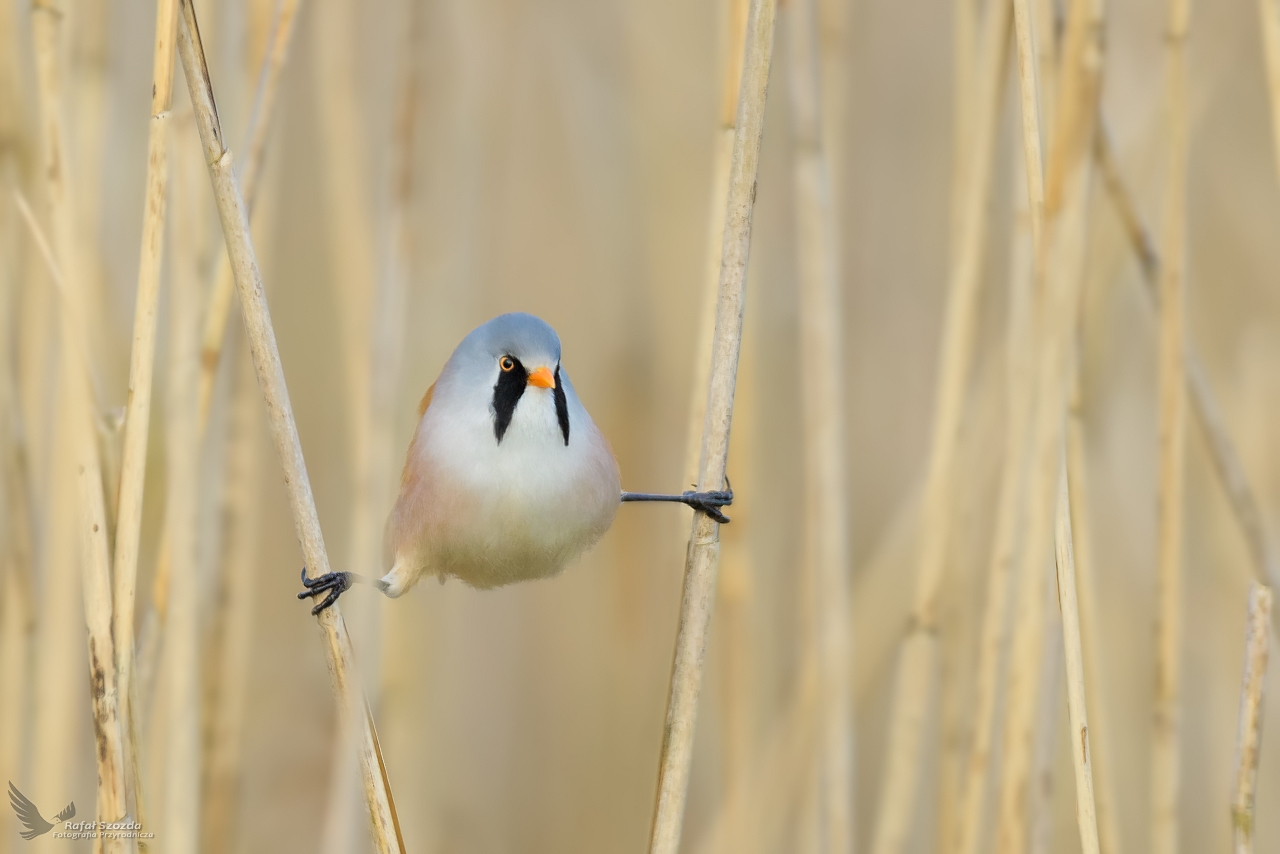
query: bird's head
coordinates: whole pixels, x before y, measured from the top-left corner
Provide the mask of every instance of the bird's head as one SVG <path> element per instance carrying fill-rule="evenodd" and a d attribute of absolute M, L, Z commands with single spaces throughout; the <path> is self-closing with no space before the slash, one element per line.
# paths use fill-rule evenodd
<path fill-rule="evenodd" d="M 510 313 L 496 317 L 471 332 L 458 346 L 447 369 L 473 398 L 485 393 L 492 418 L 494 438 L 500 446 L 515 422 L 535 430 L 540 424 L 548 428 L 545 432 L 559 435 L 567 447 L 571 432 L 568 398 L 572 391 L 560 368 L 561 347 L 559 337 L 551 326 L 535 316 L 524 313 Z"/>

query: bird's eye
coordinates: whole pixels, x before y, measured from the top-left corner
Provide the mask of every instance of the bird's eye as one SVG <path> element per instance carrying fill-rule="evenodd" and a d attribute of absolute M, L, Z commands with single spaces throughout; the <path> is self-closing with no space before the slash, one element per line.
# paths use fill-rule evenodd
<path fill-rule="evenodd" d="M 515 366 L 514 360 L 509 356 L 502 356 L 499 362 L 502 372 L 509 372 L 513 370 Z"/>

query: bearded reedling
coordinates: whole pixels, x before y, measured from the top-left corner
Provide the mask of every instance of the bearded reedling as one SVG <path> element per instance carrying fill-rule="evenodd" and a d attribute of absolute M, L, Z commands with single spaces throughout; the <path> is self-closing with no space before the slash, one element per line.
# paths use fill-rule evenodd
<path fill-rule="evenodd" d="M 530 314 L 510 313 L 491 319 L 463 339 L 421 401 L 418 426 L 409 447 L 398 498 L 385 528 L 384 560 L 391 570 L 375 582 L 349 572 L 334 572 L 311 579 L 303 568 L 301 599 L 327 594 L 312 613 L 323 611 L 355 582 L 371 583 L 389 597 L 399 598 L 423 576 L 454 577 L 480 590 L 557 575 L 566 564 L 593 546 L 609 528 L 621 501 L 683 502 L 722 523 L 729 521 L 719 509 L 732 503 L 732 491 L 686 492 L 676 495 L 621 492 L 619 469 L 607 442 L 579 400 L 561 364 L 561 343 L 553 328 Z"/>

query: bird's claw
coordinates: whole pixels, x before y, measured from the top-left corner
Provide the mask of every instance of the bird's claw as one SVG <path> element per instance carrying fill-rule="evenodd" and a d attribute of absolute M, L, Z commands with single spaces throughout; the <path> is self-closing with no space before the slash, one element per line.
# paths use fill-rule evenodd
<path fill-rule="evenodd" d="M 730 487 L 723 490 L 703 492 L 689 491 L 682 493 L 682 499 L 688 506 L 705 513 L 718 523 L 725 524 L 731 520 L 718 508 L 731 505 L 733 500 L 733 492 Z"/>
<path fill-rule="evenodd" d="M 305 590 L 297 594 L 298 599 L 312 598 L 327 593 L 326 597 L 311 610 L 312 615 L 317 615 L 335 603 L 341 594 L 350 588 L 352 583 L 351 573 L 345 572 L 332 572 L 313 578 L 308 578 L 305 565 L 301 573 L 301 580 Z"/>

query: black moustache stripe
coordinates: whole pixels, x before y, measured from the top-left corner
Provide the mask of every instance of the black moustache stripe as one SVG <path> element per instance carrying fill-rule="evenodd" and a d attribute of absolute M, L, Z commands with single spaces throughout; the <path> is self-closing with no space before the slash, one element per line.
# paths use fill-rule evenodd
<path fill-rule="evenodd" d="M 528 374 L 521 362 L 512 357 L 514 368 L 509 371 L 500 371 L 494 390 L 492 409 L 494 417 L 494 430 L 497 442 L 500 444 L 513 416 L 517 404 L 526 389 Z"/>
<path fill-rule="evenodd" d="M 554 374 L 555 386 L 553 394 L 555 407 L 558 420 L 564 439 L 564 443 L 568 447 L 570 432 L 570 425 L 567 407 L 567 401 L 560 375 L 558 363 Z"/>

